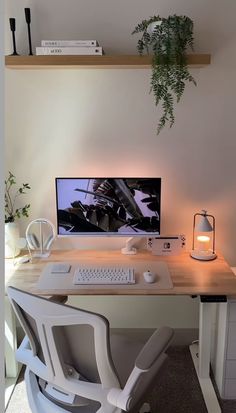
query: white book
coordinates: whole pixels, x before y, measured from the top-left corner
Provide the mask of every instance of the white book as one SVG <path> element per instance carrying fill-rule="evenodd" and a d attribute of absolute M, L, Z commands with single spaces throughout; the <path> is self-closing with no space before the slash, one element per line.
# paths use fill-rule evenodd
<path fill-rule="evenodd" d="M 54 47 L 60 46 L 58 47 L 64 47 L 83 46 L 98 46 L 98 42 L 95 40 L 42 40 L 41 42 L 41 46 L 45 47 L 49 46 Z"/>
<path fill-rule="evenodd" d="M 82 46 L 78 47 L 72 46 L 74 47 L 36 47 L 36 55 L 102 55 L 103 51 L 102 47 L 97 47 L 89 46 L 91 47 Z"/>

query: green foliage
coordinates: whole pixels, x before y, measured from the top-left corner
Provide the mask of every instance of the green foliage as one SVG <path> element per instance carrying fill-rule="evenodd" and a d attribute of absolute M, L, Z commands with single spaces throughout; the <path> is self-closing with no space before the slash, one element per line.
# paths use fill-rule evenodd
<path fill-rule="evenodd" d="M 186 51 L 189 46 L 193 51 L 193 23 L 191 19 L 185 16 L 180 16 L 174 15 L 167 18 L 163 18 L 159 16 L 154 16 L 138 24 L 132 34 L 142 33 L 142 37 L 138 40 L 137 49 L 141 56 L 145 52 L 153 54 L 151 84 L 151 90 L 155 96 L 155 105 L 162 104 L 163 113 L 159 121 L 157 130 L 158 135 L 168 121 L 171 128 L 175 121 L 174 112 L 174 96 L 178 102 L 183 94 L 185 87 L 185 83 L 188 81 L 196 84 L 195 80 L 188 71 L 186 56 Z M 153 32 L 149 32 L 149 24 L 161 21 L 161 24 L 155 26 Z"/>
<path fill-rule="evenodd" d="M 27 190 L 31 189 L 28 183 L 24 183 L 17 189 L 13 193 L 13 188 L 16 184 L 16 179 L 14 175 L 9 171 L 9 173 L 8 177 L 5 181 L 5 223 L 14 222 L 18 217 L 18 219 L 22 216 L 28 217 L 29 207 L 30 209 L 30 204 L 27 204 L 22 207 L 16 208 L 16 201 L 19 196 L 27 193 Z"/>

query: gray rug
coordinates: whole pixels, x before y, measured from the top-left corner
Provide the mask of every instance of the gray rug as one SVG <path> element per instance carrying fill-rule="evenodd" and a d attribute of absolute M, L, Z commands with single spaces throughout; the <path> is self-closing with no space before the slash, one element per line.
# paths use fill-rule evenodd
<path fill-rule="evenodd" d="M 200 413 L 207 413 L 207 411 L 195 371 L 190 352 L 187 346 L 179 346 L 168 349 L 169 360 L 162 375 L 158 379 L 154 388 L 150 396 L 150 400 L 153 413 Z"/>
<path fill-rule="evenodd" d="M 162 375 L 157 381 L 153 390 L 149 398 L 152 409 L 152 413 L 207 413 L 207 411 L 195 370 L 188 346 L 177 346 L 175 347 L 171 347 L 167 352 L 169 355 L 168 365 Z M 220 400 L 213 377 L 212 380 L 223 413 L 236 413 L 236 400 L 232 401 Z"/>
<path fill-rule="evenodd" d="M 157 381 L 153 389 L 148 398 L 152 408 L 152 413 L 207 413 L 207 411 L 201 392 L 189 350 L 187 346 L 176 346 L 168 350 L 169 359 L 161 377 Z M 7 408 L 6 413 L 31 413 L 28 405 L 22 373 L 20 376 L 14 392 Z M 236 413 L 236 401 L 220 401 L 222 409 L 222 413 Z"/>

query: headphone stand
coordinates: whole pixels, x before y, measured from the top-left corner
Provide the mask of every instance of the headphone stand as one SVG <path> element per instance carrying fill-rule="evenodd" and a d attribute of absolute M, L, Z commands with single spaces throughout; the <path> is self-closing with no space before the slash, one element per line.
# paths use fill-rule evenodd
<path fill-rule="evenodd" d="M 26 232 L 26 238 L 27 244 L 30 254 L 32 258 L 45 258 L 49 257 L 50 253 L 51 246 L 56 237 L 56 231 L 54 225 L 48 220 L 44 218 L 39 218 L 29 223 Z"/>

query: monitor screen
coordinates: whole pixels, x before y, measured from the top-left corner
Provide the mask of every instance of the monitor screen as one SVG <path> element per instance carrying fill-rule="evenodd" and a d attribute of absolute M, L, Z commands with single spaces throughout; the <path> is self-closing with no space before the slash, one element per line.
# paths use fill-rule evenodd
<path fill-rule="evenodd" d="M 64 236 L 69 235 L 84 235 L 88 236 L 93 235 L 112 235 L 127 236 L 160 234 L 160 213 L 161 191 L 161 178 L 56 178 L 57 218 L 57 229 L 58 235 Z"/>

